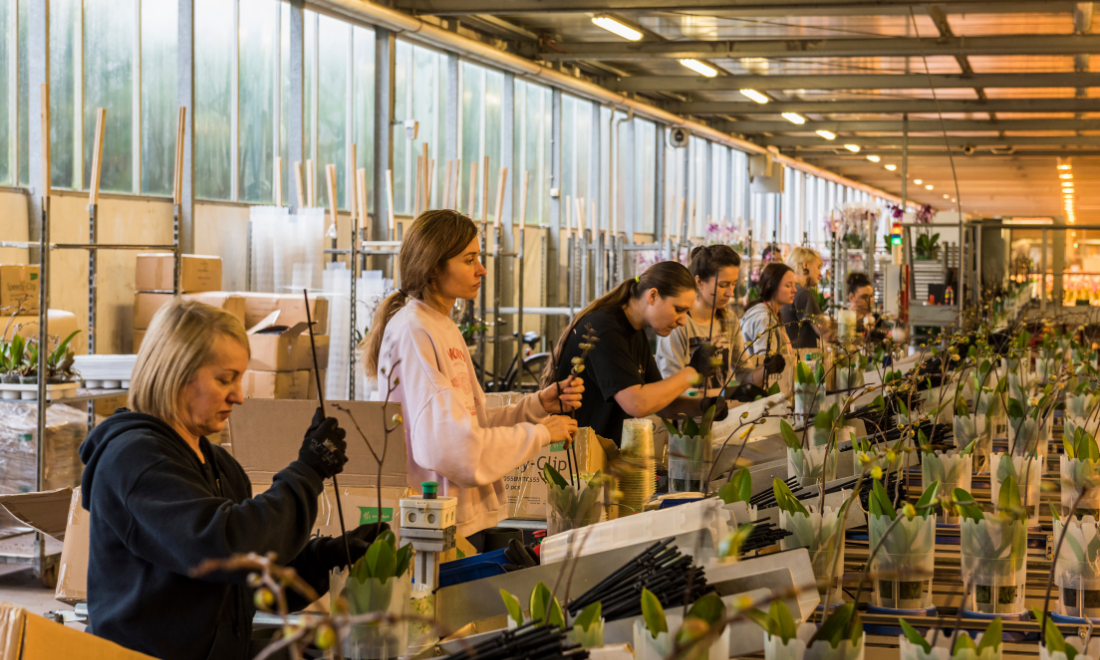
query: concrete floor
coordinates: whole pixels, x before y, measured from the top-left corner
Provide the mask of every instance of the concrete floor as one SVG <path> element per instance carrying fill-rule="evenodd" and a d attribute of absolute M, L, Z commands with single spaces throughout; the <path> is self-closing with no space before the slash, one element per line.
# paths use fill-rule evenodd
<path fill-rule="evenodd" d="M 33 575 L 33 571 L 28 567 L 16 564 L 0 564 L 0 602 L 8 602 L 22 607 L 32 613 L 42 615 L 48 612 L 58 610 L 72 610 L 72 607 L 54 599 L 54 591 L 44 587 L 38 579 Z M 67 624 L 76 629 L 83 630 L 83 624 Z"/>

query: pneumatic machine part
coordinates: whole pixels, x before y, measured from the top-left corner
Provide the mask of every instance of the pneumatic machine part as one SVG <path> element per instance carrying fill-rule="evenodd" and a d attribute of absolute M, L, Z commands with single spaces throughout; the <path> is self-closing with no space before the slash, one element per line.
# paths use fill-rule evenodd
<path fill-rule="evenodd" d="M 416 584 L 425 586 L 434 592 L 439 583 L 440 554 L 455 547 L 457 497 L 438 497 L 438 482 L 421 482 L 422 495 L 400 499 L 400 523 L 401 537 L 411 543 L 415 552 L 413 578 Z"/>

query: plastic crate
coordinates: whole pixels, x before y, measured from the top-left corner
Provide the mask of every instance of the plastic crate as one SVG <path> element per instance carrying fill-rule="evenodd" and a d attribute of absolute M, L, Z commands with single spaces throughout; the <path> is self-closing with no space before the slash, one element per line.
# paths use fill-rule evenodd
<path fill-rule="evenodd" d="M 495 576 L 505 573 L 504 565 L 510 562 L 504 556 L 505 548 L 444 563 L 440 565 L 439 576 L 439 587 L 445 587 Z"/>

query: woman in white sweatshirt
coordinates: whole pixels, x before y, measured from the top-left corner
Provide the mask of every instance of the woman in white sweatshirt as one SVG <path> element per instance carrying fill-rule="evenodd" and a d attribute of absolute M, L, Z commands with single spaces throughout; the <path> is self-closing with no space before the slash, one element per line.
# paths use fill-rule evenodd
<path fill-rule="evenodd" d="M 370 332 L 361 344 L 367 376 L 376 379 L 382 392 L 390 382 L 394 387 L 390 400 L 402 404 L 408 466 L 407 484 L 418 491 L 422 481 L 440 482 L 440 495 L 458 497 L 457 532 L 465 537 L 497 524 L 506 517 L 506 499 L 503 478 L 553 442 L 571 442 L 578 426 L 575 420 L 549 412 L 570 411 L 580 406 L 584 388 L 581 378 L 563 380 L 559 390 L 556 384 L 511 406 L 488 409 L 464 340 L 449 314 L 458 299 L 471 300 L 478 294 L 486 270 L 479 260 L 480 247 L 475 223 L 464 215 L 447 209 L 423 213 L 405 234 L 398 258 L 402 289 L 386 298 L 379 307 Z"/>

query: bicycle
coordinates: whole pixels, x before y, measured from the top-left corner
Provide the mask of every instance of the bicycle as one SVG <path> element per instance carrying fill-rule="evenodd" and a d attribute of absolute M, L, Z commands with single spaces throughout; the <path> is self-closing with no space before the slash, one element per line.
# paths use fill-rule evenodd
<path fill-rule="evenodd" d="M 484 388 L 486 392 L 509 392 L 534 393 L 540 390 L 539 385 L 542 373 L 550 359 L 551 354 L 547 352 L 529 353 L 520 361 L 520 352 L 514 356 L 508 369 L 498 383 L 496 375 L 474 362 L 474 367 L 486 384 Z M 522 344 L 529 351 L 533 351 L 543 338 L 535 331 L 529 331 L 523 334 Z M 513 338 L 519 335 L 518 331 L 513 333 Z"/>

